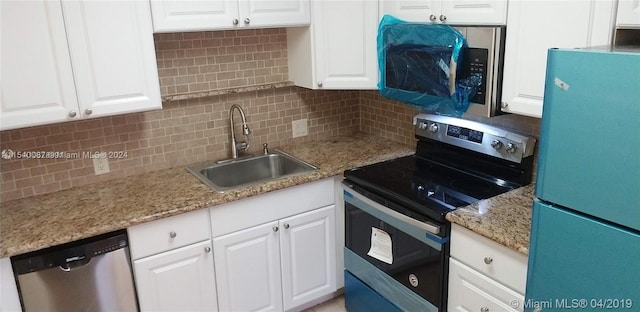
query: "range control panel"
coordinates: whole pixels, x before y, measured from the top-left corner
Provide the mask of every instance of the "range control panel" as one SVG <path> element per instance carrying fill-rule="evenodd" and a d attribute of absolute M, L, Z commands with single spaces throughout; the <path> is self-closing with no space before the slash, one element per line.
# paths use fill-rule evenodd
<path fill-rule="evenodd" d="M 533 149 L 535 142 L 534 138 L 524 136 L 495 127 L 477 122 L 459 118 L 445 116 L 425 114 L 421 114 L 414 117 L 414 124 L 416 127 L 416 136 L 439 141 L 460 147 L 496 157 L 519 163 L 526 157 L 533 155 Z"/>

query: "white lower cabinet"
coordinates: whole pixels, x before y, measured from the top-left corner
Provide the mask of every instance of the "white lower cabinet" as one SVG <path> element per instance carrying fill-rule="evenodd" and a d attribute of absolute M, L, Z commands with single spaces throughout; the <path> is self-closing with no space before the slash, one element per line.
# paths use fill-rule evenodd
<path fill-rule="evenodd" d="M 451 233 L 451 253 L 449 273 L 448 300 L 448 311 L 480 311 L 484 312 L 497 311 L 523 311 L 527 268 L 527 257 L 519 253 L 458 225 L 453 223 Z"/>
<path fill-rule="evenodd" d="M 213 258 L 211 244 L 211 239 L 194 244 L 137 260 L 133 263 L 137 284 L 139 304 L 142 311 L 218 311 L 217 306 L 214 269 L 212 264 Z"/>
<path fill-rule="evenodd" d="M 335 261 L 336 257 L 335 230 L 335 206 L 331 205 L 326 207 L 253 227 L 218 237 L 213 241 L 220 311 L 287 311 L 336 291 Z"/>
<path fill-rule="evenodd" d="M 213 260 L 209 215 L 208 209 L 202 209 L 159 220 L 130 227 L 128 233 L 139 304 L 142 311 L 218 311 Z"/>
<path fill-rule="evenodd" d="M 522 303 L 524 300 L 524 296 L 465 265 L 451 257 L 450 261 L 449 276 L 448 309 L 450 311 L 523 311 Z"/>

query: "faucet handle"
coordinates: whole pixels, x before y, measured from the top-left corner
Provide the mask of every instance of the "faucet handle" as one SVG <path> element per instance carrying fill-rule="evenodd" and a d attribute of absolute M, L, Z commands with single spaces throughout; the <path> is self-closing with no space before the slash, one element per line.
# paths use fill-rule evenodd
<path fill-rule="evenodd" d="M 268 143 L 264 143 L 263 146 L 263 151 L 264 155 L 268 155 L 269 153 L 268 147 Z"/>

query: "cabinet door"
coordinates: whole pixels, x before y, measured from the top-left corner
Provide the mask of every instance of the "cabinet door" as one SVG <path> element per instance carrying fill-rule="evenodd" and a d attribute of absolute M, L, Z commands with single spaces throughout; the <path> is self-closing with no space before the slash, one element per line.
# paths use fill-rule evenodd
<path fill-rule="evenodd" d="M 309 4 L 310 0 L 281 0 L 277 1 L 269 0 L 238 0 L 240 24 L 247 27 L 268 27 L 302 25 L 310 25 L 310 11 Z"/>
<path fill-rule="evenodd" d="M 438 17 L 441 13 L 441 6 L 442 4 L 440 0 L 382 0 L 381 6 L 382 8 L 382 12 L 381 16 L 385 14 L 391 15 L 400 19 L 413 22 L 425 22 L 430 21 L 430 16 Z"/>
<path fill-rule="evenodd" d="M 618 4 L 617 18 L 616 23 L 618 27 L 640 27 L 640 0 L 620 0 Z"/>
<path fill-rule="evenodd" d="M 216 277 L 219 300 L 219 307 L 221 311 L 282 311 L 282 299 L 280 257 L 279 253 L 280 247 L 278 236 L 280 230 L 276 221 L 218 237 L 213 239 Z"/>
<path fill-rule="evenodd" d="M 151 8 L 153 19 L 154 32 L 190 31 L 231 28 L 235 27 L 234 20 L 238 19 L 238 0 L 210 1 L 182 1 L 160 0 L 151 0 Z"/>
<path fill-rule="evenodd" d="M 442 11 L 441 13 L 445 18 L 446 23 L 452 24 L 481 25 L 505 25 L 507 18 L 507 0 L 442 0 Z M 441 20 L 440 15 L 437 20 Z"/>
<path fill-rule="evenodd" d="M 378 18 L 378 7 L 376 2 L 362 0 L 364 1 L 319 1 L 314 3 L 314 28 L 316 56 L 315 60 L 317 69 L 316 76 L 318 86 L 327 89 L 377 89 L 378 76 L 377 49 L 376 43 Z"/>
<path fill-rule="evenodd" d="M 455 260 L 456 259 L 450 258 L 449 277 L 448 306 L 448 311 L 503 311 L 508 312 L 523 311 L 524 296 Z"/>
<path fill-rule="evenodd" d="M 82 117 L 96 117 L 161 108 L 158 74 L 156 63 L 149 3 L 144 1 L 63 1 L 65 23 Z"/>
<path fill-rule="evenodd" d="M 211 252 L 211 240 L 202 242 L 134 261 L 134 265 L 139 303 L 142 311 L 217 311 L 217 305 L 215 283 L 215 276 L 213 266 L 213 258 Z"/>
<path fill-rule="evenodd" d="M 331 293 L 336 290 L 336 277 L 335 212 L 335 205 L 326 207 L 281 220 L 280 225 L 282 229 L 281 237 L 282 283 L 284 306 L 285 311 L 291 309 Z"/>
<path fill-rule="evenodd" d="M 503 83 L 502 110 L 506 112 L 538 117 L 542 116 L 543 95 L 547 52 L 548 48 L 576 48 L 609 44 L 611 40 L 615 10 L 614 1 L 582 0 L 584 1 L 514 1 L 509 3 Z"/>
<path fill-rule="evenodd" d="M 78 110 L 74 83 L 61 6 L 59 2 L 51 1 L 1 1 L 0 30 L 2 28 L 0 74 L 2 79 L 0 87 L 0 130 L 71 120 L 70 113 Z"/>

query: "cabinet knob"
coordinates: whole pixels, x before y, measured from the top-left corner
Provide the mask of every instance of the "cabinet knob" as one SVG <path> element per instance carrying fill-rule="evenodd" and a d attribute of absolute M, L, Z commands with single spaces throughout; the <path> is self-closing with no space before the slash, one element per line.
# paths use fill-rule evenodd
<path fill-rule="evenodd" d="M 484 263 L 488 265 L 492 263 L 493 261 L 492 257 L 486 256 L 488 257 L 484 257 Z"/>
<path fill-rule="evenodd" d="M 278 226 L 273 226 L 272 230 L 274 231 L 272 232 L 277 232 L 279 230 Z"/>
<path fill-rule="evenodd" d="M 319 87 L 323 87 L 323 83 L 322 82 L 318 82 L 317 85 Z"/>
<path fill-rule="evenodd" d="M 238 25 L 239 24 L 239 20 L 236 18 L 237 19 L 233 19 L 232 23 L 234 24 L 232 25 Z"/>
<path fill-rule="evenodd" d="M 488 307 L 481 307 L 480 312 L 488 312 L 490 311 Z"/>
<path fill-rule="evenodd" d="M 86 109 L 85 112 L 86 115 L 91 115 L 92 114 L 92 110 L 90 109 Z"/>
<path fill-rule="evenodd" d="M 285 222 L 284 227 L 285 229 L 289 229 L 290 225 L 286 223 Z"/>
<path fill-rule="evenodd" d="M 429 18 L 431 22 L 436 21 L 437 17 L 436 16 L 432 14 L 432 16 L 431 14 Z"/>
<path fill-rule="evenodd" d="M 506 102 L 502 102 L 501 104 L 502 108 L 506 108 L 510 105 Z"/>
<path fill-rule="evenodd" d="M 73 118 L 77 116 L 77 112 L 75 111 L 70 111 L 69 113 L 69 117 Z"/>
<path fill-rule="evenodd" d="M 448 18 L 444 15 L 440 15 L 439 18 L 441 22 L 445 22 L 447 19 Z"/>
<path fill-rule="evenodd" d="M 211 251 L 211 247 L 208 246 L 204 248 L 205 253 L 210 253 Z"/>
<path fill-rule="evenodd" d="M 175 238 L 177 235 L 177 233 L 173 231 L 172 230 L 169 234 L 170 238 Z"/>
<path fill-rule="evenodd" d="M 244 23 L 245 24 L 247 25 L 251 23 L 249 22 L 251 22 L 249 18 L 245 18 Z"/>

